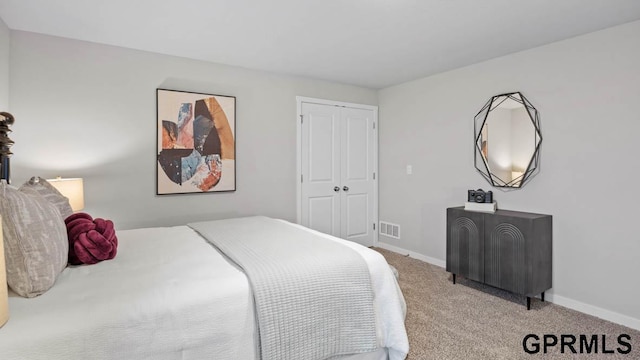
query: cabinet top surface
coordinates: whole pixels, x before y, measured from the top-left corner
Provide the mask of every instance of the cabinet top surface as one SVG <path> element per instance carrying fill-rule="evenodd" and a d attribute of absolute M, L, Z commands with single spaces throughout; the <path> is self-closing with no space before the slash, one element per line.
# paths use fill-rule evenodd
<path fill-rule="evenodd" d="M 457 207 L 452 207 L 447 209 L 454 209 L 459 210 L 476 213 L 482 213 L 492 215 L 497 215 L 510 216 L 526 218 L 531 218 L 531 219 L 543 217 L 551 217 L 551 215 L 545 214 L 533 213 L 499 209 L 494 212 L 485 212 L 477 211 L 465 210 L 464 206 Z"/>

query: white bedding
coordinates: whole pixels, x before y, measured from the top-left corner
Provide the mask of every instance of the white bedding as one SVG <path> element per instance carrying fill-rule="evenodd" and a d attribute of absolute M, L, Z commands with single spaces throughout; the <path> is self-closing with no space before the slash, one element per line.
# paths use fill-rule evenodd
<path fill-rule="evenodd" d="M 257 342 L 252 297 L 246 276 L 195 232 L 186 226 L 120 231 L 118 254 L 115 259 L 90 266 L 70 267 L 63 272 L 53 288 L 37 298 L 29 299 L 13 296 L 9 298 L 10 320 L 0 330 L 0 352 L 3 360 L 24 359 L 232 359 L 255 359 Z M 320 234 L 334 241 L 339 241 L 361 253 L 369 265 L 374 289 L 380 345 L 389 348 L 390 359 L 403 359 L 409 349 L 404 326 L 404 301 L 391 272 L 381 255 L 364 247 Z M 371 359 L 385 358 L 383 350 L 371 355 Z"/>

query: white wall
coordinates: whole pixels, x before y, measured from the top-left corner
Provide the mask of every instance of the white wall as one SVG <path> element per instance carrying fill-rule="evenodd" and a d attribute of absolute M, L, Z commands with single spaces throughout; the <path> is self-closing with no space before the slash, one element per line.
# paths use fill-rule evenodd
<path fill-rule="evenodd" d="M 13 183 L 18 186 L 32 175 L 74 177 L 84 177 L 86 211 L 95 216 L 113 219 L 118 229 L 146 226 L 183 224 L 189 221 L 257 214 L 295 220 L 296 110 L 296 95 L 376 105 L 377 93 L 372 90 L 320 81 L 290 77 L 168 56 L 18 31 L 13 31 L 11 39 L 11 109 L 16 118 L 12 165 Z M 236 140 L 237 170 L 237 191 L 232 193 L 156 196 L 156 92 L 158 87 L 237 96 Z"/>
<path fill-rule="evenodd" d="M 402 225 L 402 239 L 379 238 L 384 242 L 444 263 L 445 257 L 445 208 L 464 204 L 467 189 L 487 188 L 488 184 L 473 167 L 473 117 L 492 95 L 520 90 L 540 112 L 542 136 L 541 172 L 520 190 L 505 192 L 493 188 L 499 208 L 553 214 L 553 288 L 550 293 L 553 301 L 635 327 L 640 329 L 640 288 L 637 277 L 640 272 L 640 235 L 636 226 L 640 212 L 635 190 L 640 173 L 638 139 L 640 132 L 640 40 L 640 21 L 627 24 L 384 89 L 379 92 L 380 124 L 380 219 Z M 413 175 L 405 175 L 406 164 L 413 164 Z"/>
<path fill-rule="evenodd" d="M 10 31 L 1 18 L 0 19 L 0 111 L 9 111 L 9 70 L 10 48 Z"/>

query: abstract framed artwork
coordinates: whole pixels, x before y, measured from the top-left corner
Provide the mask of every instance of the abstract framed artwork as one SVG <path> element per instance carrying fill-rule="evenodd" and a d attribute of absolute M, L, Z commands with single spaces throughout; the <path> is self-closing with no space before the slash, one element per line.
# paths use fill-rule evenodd
<path fill-rule="evenodd" d="M 235 153 L 235 138 L 236 104 L 235 97 L 164 89 L 157 89 L 157 195 L 174 194 L 202 193 L 236 191 Z"/>

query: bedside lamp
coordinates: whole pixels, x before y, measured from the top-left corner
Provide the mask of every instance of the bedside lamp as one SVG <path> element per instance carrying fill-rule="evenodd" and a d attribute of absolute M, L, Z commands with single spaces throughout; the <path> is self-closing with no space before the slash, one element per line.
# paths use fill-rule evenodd
<path fill-rule="evenodd" d="M 78 212 L 84 208 L 83 183 L 83 178 L 64 178 L 58 177 L 55 179 L 47 179 L 48 182 L 53 186 L 64 196 L 68 198 L 72 209 L 74 212 Z"/>
<path fill-rule="evenodd" d="M 8 287 L 6 279 L 6 273 L 4 251 L 3 239 L 2 232 L 2 221 L 0 217 L 0 328 L 7 322 L 9 316 L 8 311 Z"/>

